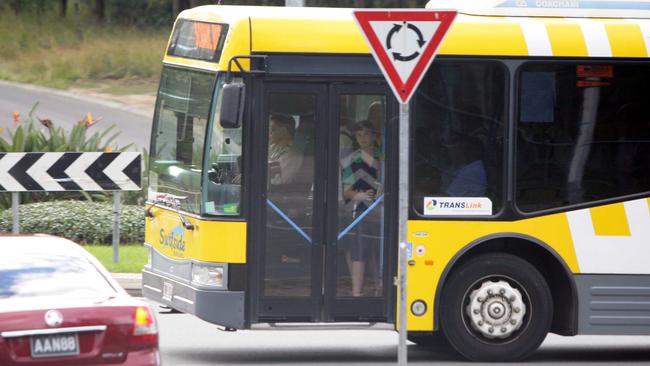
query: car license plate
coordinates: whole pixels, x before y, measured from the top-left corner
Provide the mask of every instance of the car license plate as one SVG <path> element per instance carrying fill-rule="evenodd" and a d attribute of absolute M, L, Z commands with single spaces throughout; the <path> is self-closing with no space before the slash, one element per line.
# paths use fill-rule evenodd
<path fill-rule="evenodd" d="M 164 282 L 163 285 L 163 291 L 162 298 L 167 301 L 172 301 L 173 291 L 173 285 L 170 283 Z"/>
<path fill-rule="evenodd" d="M 54 357 L 71 355 L 75 355 L 79 354 L 79 348 L 78 333 L 67 333 L 65 334 L 41 335 L 31 337 L 30 341 L 31 345 L 31 354 L 33 358 Z"/>

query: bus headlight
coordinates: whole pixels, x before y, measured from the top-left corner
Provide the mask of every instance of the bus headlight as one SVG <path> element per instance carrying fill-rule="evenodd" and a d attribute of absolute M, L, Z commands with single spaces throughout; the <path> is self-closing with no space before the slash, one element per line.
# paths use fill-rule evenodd
<path fill-rule="evenodd" d="M 198 285 L 225 288 L 225 274 L 224 267 L 219 265 L 207 265 L 203 264 L 193 263 L 192 268 L 192 282 Z"/>

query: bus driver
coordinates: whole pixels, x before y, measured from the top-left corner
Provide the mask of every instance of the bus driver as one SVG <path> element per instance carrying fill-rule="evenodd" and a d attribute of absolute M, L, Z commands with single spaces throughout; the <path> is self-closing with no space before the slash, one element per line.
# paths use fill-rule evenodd
<path fill-rule="evenodd" d="M 295 183 L 298 174 L 301 168 L 303 160 L 303 155 L 301 151 L 294 146 L 295 121 L 292 117 L 278 114 L 271 114 L 269 118 L 269 147 L 268 152 L 269 178 L 271 185 L 277 185 Z"/>

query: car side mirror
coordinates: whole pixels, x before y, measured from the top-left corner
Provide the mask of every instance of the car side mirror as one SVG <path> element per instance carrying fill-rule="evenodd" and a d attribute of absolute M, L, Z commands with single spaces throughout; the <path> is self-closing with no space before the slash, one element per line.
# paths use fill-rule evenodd
<path fill-rule="evenodd" d="M 233 129 L 238 128 L 242 125 L 245 96 L 245 84 L 240 82 L 224 84 L 221 91 L 222 97 L 220 120 L 221 127 L 225 129 Z"/>

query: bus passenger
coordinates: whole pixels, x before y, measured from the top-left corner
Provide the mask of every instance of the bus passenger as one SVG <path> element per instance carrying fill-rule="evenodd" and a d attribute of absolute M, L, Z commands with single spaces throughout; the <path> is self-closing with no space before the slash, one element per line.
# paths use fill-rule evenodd
<path fill-rule="evenodd" d="M 341 165 L 343 169 L 342 175 L 343 195 L 345 200 L 352 203 L 352 215 L 353 219 L 364 213 L 377 197 L 381 187 L 380 175 L 381 171 L 381 156 L 378 144 L 378 132 L 368 120 L 363 120 L 356 123 L 352 129 L 359 148 L 342 160 Z M 351 236 L 346 253 L 346 258 L 352 282 L 352 296 L 362 296 L 366 262 L 378 247 L 380 234 L 378 222 L 373 222 L 372 214 L 370 214 L 357 224 L 356 236 Z"/>
<path fill-rule="evenodd" d="M 367 117 L 369 122 L 370 122 L 374 129 L 380 133 L 382 129 L 382 122 L 384 118 L 383 113 L 384 109 L 384 105 L 383 101 L 376 101 L 371 103 L 368 109 Z"/>
<path fill-rule="evenodd" d="M 295 183 L 303 161 L 303 155 L 301 151 L 294 146 L 295 121 L 292 117 L 278 114 L 271 114 L 269 128 L 269 145 L 268 152 L 269 178 L 271 185 L 278 185 Z"/>
<path fill-rule="evenodd" d="M 486 195 L 487 185 L 486 170 L 482 159 L 482 145 L 480 140 L 474 137 L 464 136 L 459 138 L 455 138 L 446 148 L 452 168 L 449 173 L 443 176 L 443 192 L 446 196 L 453 197 L 483 197 Z"/>

